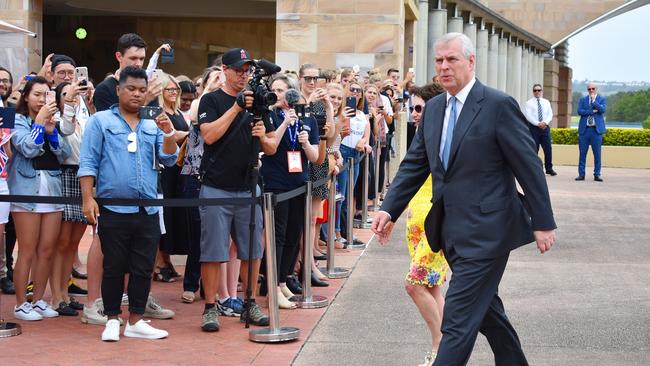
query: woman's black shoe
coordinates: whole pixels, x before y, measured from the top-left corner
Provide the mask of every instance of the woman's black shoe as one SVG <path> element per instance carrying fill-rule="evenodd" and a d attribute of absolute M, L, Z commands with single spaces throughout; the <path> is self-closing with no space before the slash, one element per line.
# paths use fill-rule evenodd
<path fill-rule="evenodd" d="M 315 287 L 328 287 L 329 285 L 329 283 L 325 281 L 321 280 L 312 272 L 311 277 L 311 285 Z"/>
<path fill-rule="evenodd" d="M 287 286 L 292 293 L 296 295 L 301 294 L 302 294 L 302 287 L 301 285 L 295 277 L 292 276 L 288 276 L 286 282 Z"/>
<path fill-rule="evenodd" d="M 318 256 L 314 256 L 314 260 L 327 260 L 327 256 L 325 255 L 316 255 Z"/>
<path fill-rule="evenodd" d="M 78 270 L 73 267 L 72 271 L 72 275 L 74 278 L 81 279 L 87 279 L 87 275 L 86 273 L 82 273 L 78 271 Z"/>
<path fill-rule="evenodd" d="M 71 299 L 69 303 L 68 302 L 68 306 L 75 310 L 79 310 L 79 311 L 84 309 L 84 305 L 80 303 L 73 297 L 71 297 Z"/>
<path fill-rule="evenodd" d="M 65 302 L 61 302 L 56 310 L 59 315 L 64 316 L 74 316 L 78 315 L 78 312 L 72 308 L 66 303 Z"/>

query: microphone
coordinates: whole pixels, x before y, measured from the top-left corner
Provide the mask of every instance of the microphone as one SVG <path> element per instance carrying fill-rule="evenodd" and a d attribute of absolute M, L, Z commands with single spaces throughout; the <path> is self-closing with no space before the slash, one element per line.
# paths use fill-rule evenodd
<path fill-rule="evenodd" d="M 267 60 L 263 59 L 257 61 L 257 66 L 265 71 L 270 74 L 274 74 L 279 72 L 281 71 L 281 67 Z"/>
<path fill-rule="evenodd" d="M 299 104 L 301 96 L 299 92 L 295 89 L 288 89 L 285 93 L 284 97 L 289 107 L 290 108 L 294 108 L 296 104 Z"/>

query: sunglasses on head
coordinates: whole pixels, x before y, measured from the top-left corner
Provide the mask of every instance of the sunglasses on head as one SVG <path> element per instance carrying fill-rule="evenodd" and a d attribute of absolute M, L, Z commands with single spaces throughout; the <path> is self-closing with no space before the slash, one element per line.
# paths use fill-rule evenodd
<path fill-rule="evenodd" d="M 421 113 L 423 109 L 423 106 L 421 105 L 417 105 L 409 107 L 410 112 L 412 113 L 414 111 L 418 113 Z"/>

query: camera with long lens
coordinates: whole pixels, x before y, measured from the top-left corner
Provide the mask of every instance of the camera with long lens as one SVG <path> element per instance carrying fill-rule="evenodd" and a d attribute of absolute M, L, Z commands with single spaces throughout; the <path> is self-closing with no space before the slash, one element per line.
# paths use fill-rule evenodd
<path fill-rule="evenodd" d="M 280 67 L 269 61 L 263 59 L 253 61 L 254 72 L 252 77 L 248 83 L 248 89 L 253 92 L 254 99 L 253 106 L 250 111 L 257 119 L 264 115 L 267 115 L 270 111 L 269 107 L 273 105 L 277 102 L 277 95 L 270 90 L 270 86 L 268 83 L 268 77 L 280 71 Z"/>

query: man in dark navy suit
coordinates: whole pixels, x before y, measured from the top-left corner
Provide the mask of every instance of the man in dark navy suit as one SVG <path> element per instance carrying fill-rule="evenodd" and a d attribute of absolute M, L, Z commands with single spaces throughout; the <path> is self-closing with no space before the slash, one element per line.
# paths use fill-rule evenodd
<path fill-rule="evenodd" d="M 597 94 L 597 88 L 595 84 L 589 83 L 587 87 L 588 94 L 579 100 L 578 111 L 580 116 L 579 127 L 579 167 L 578 165 L 579 175 L 574 180 L 581 181 L 585 179 L 585 172 L 586 158 L 589 146 L 591 146 L 594 158 L 594 180 L 599 182 L 603 181 L 601 177 L 601 156 L 602 136 L 606 131 L 604 116 L 606 109 L 606 100 L 604 96 Z"/>
<path fill-rule="evenodd" d="M 425 222 L 425 231 L 433 251 L 443 251 L 453 273 L 446 296 L 442 326 L 443 335 L 434 365 L 465 365 L 468 361 L 479 331 L 486 336 L 494 353 L 496 365 L 528 365 L 517 335 L 508 319 L 497 291 L 511 250 L 535 240 L 541 253 L 550 250 L 555 240 L 555 224 L 545 177 L 524 117 L 516 101 L 510 96 L 481 84 L 474 76 L 475 50 L 469 38 L 459 33 L 449 33 L 435 43 L 436 73 L 447 92 L 427 101 L 419 129 L 379 212 L 374 219 L 372 228 L 382 242 L 388 238 L 394 223 L 430 173 L 433 175 L 433 206 Z M 518 194 L 515 179 L 525 192 L 525 197 Z"/>

